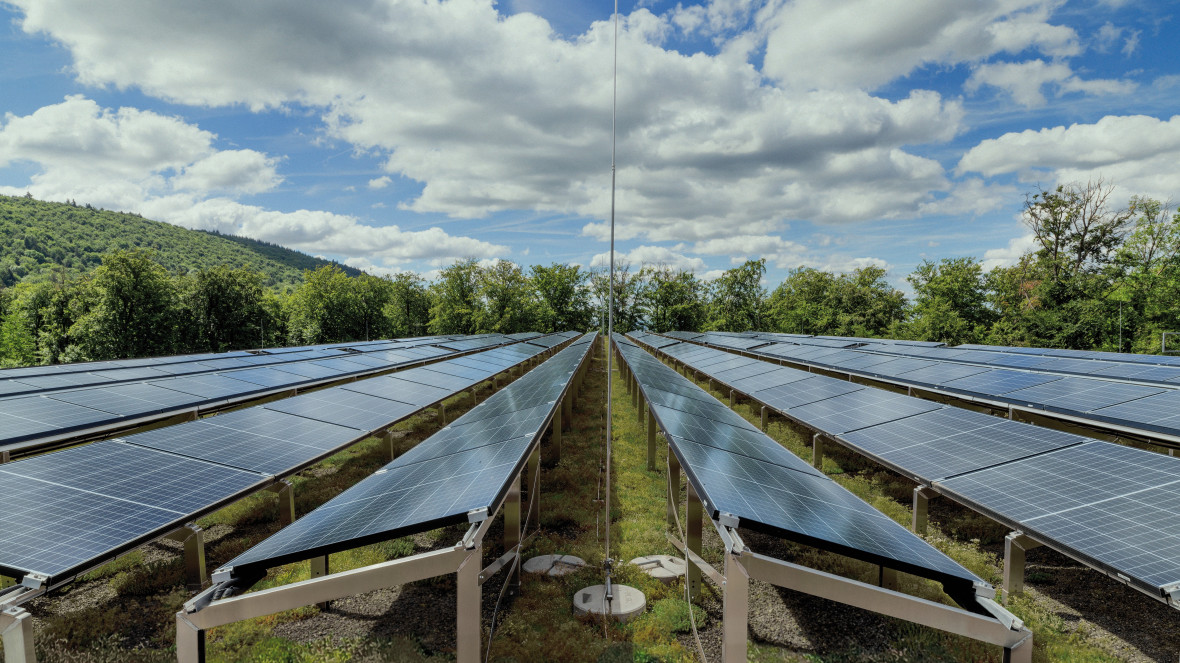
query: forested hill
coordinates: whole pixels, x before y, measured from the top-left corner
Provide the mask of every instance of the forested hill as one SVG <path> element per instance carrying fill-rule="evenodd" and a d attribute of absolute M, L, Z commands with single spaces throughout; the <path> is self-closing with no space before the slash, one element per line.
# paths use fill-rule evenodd
<path fill-rule="evenodd" d="M 191 230 L 144 218 L 137 214 L 107 211 L 68 203 L 45 202 L 26 197 L 0 196 L 0 286 L 11 286 L 22 281 L 44 281 L 63 268 L 67 276 L 75 276 L 89 271 L 101 264 L 104 255 L 118 249 L 144 248 L 155 251 L 154 259 L 175 275 L 222 265 L 248 268 L 262 274 L 268 286 L 295 286 L 302 281 L 302 272 L 333 263 L 276 245 L 247 238 Z M 360 270 L 339 265 L 348 275 L 359 276 Z"/>

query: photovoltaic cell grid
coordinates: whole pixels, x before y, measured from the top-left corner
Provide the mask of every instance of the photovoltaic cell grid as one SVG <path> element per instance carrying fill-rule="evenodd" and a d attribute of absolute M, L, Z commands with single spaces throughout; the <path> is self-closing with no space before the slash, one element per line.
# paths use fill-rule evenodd
<path fill-rule="evenodd" d="M 1050 544 L 1099 569 L 1122 576 L 1145 591 L 1163 597 L 1180 579 L 1180 459 L 967 411 L 939 406 L 929 411 L 844 433 L 818 426 L 851 447 L 990 516 Z M 1157 416 L 1170 417 L 1177 402 L 1175 394 L 1135 385 L 1115 384 L 1114 395 L 1103 397 L 1090 392 L 1095 381 L 1063 377 L 1042 385 L 1046 390 L 1065 382 L 1059 392 L 1050 392 L 1059 402 L 1094 403 L 1139 397 L 1111 407 L 1129 409 L 1118 416 L 1155 411 Z M 824 408 L 838 413 L 837 401 L 863 394 L 858 392 L 807 405 L 804 409 Z M 810 423 L 824 424 L 814 417 Z"/>
<path fill-rule="evenodd" d="M 583 343 L 569 346 L 416 447 L 283 530 L 228 563 L 222 570 L 232 568 L 236 577 L 251 577 L 272 566 L 466 520 L 469 512 L 479 509 L 491 511 L 506 492 L 509 480 L 519 471 L 540 432 L 525 433 L 536 418 L 536 410 L 519 410 L 487 416 L 481 410 L 494 409 L 501 395 L 532 388 L 536 384 L 548 385 L 553 401 L 545 406 L 547 418 L 557 406 L 557 400 L 592 345 Z M 450 431 L 472 425 L 468 435 L 456 435 Z M 526 422 L 523 428 L 513 422 Z M 510 438 L 517 431 L 525 434 Z"/>
<path fill-rule="evenodd" d="M 91 565 L 94 560 L 162 534 L 183 523 L 188 516 L 259 488 L 269 479 L 259 474 L 112 441 L 105 441 L 0 466 L 0 493 L 6 495 L 0 513 L 0 568 L 7 575 L 19 576 L 31 572 L 49 575 L 51 583 Z"/>
<path fill-rule="evenodd" d="M 791 539 L 942 581 L 949 592 L 958 596 L 969 596 L 977 577 L 828 478 L 819 474 L 797 458 L 794 468 L 772 464 L 752 457 L 704 445 L 680 436 L 660 420 L 670 444 L 712 518 L 726 512 L 738 517 L 742 526 L 769 532 Z M 620 336 L 618 347 L 644 388 L 659 388 L 665 381 L 677 379 L 687 381 L 673 371 L 663 372 L 656 366 L 659 362 Z M 769 445 L 779 445 L 759 431 L 753 430 Z"/>

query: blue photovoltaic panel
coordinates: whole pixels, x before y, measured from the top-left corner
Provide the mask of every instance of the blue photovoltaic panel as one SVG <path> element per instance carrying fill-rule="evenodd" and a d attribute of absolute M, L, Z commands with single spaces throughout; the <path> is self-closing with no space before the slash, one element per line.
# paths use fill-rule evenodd
<path fill-rule="evenodd" d="M 317 362 L 305 361 L 301 362 L 295 362 L 277 365 L 273 367 L 274 369 L 296 377 L 293 381 L 300 377 L 315 380 L 336 378 L 345 375 L 343 371 L 323 365 Z"/>
<path fill-rule="evenodd" d="M 1175 434 L 1180 428 L 1180 391 L 1170 390 L 1158 394 L 1094 410 L 1087 413 L 1087 417 L 1104 421 L 1171 434 Z"/>
<path fill-rule="evenodd" d="M 342 374 L 349 374 L 368 370 L 368 367 L 352 361 L 346 356 L 326 359 L 316 360 L 312 364 L 338 371 Z"/>
<path fill-rule="evenodd" d="M 92 564 L 92 560 L 160 534 L 195 514 L 255 489 L 267 480 L 262 475 L 111 441 L 106 441 L 6 464 L 0 467 L 0 492 L 5 495 L 0 520 L 0 568 L 12 571 L 43 573 L 51 577 L 51 584 Z"/>
<path fill-rule="evenodd" d="M 228 563 L 224 568 L 233 567 L 235 575 L 249 576 L 253 571 L 459 522 L 466 522 L 468 511 L 488 507 L 503 493 L 507 480 L 519 470 L 526 450 L 534 441 L 530 438 L 519 438 L 420 463 L 388 465 Z"/>
<path fill-rule="evenodd" d="M 428 371 L 448 374 L 449 375 L 462 378 L 469 381 L 486 379 L 489 375 L 489 370 L 484 368 L 474 368 L 457 364 L 448 361 L 446 362 L 439 362 L 420 369 L 415 369 L 415 372 L 419 371 Z"/>
<path fill-rule="evenodd" d="M 864 353 L 849 353 L 846 357 L 842 357 L 837 360 L 833 360 L 826 362 L 832 365 L 849 370 L 863 370 L 876 365 L 896 360 L 895 356 Z"/>
<path fill-rule="evenodd" d="M 454 393 L 450 390 L 426 385 L 421 383 L 408 381 L 395 376 L 387 376 L 347 384 L 339 387 L 344 390 L 405 402 L 424 407 L 448 398 Z M 396 374 L 402 376 L 405 372 Z"/>
<path fill-rule="evenodd" d="M 1013 391 L 1062 379 L 1061 376 L 1033 373 L 1004 369 L 996 369 L 989 371 L 949 381 L 941 384 L 943 388 L 960 392 L 988 396 L 1000 396 Z"/>
<path fill-rule="evenodd" d="M 41 431 L 59 431 L 88 426 L 112 419 L 110 414 L 89 408 L 70 404 L 40 396 L 25 396 L 0 400 L 0 414 L 34 422 Z M 12 436 L 8 435 L 6 426 L 5 440 L 14 441 Z"/>
<path fill-rule="evenodd" d="M 1165 389 L 1130 384 L 1068 377 L 1045 384 L 1006 393 L 1003 398 L 1009 401 L 1052 410 L 1076 412 L 1085 412 L 1162 393 Z"/>
<path fill-rule="evenodd" d="M 943 362 L 928 367 L 908 372 L 904 376 L 905 382 L 913 382 L 921 384 L 941 385 L 954 380 L 993 370 L 985 367 L 965 364 L 956 364 Z"/>
<path fill-rule="evenodd" d="M 223 374 L 229 377 L 269 388 L 284 388 L 307 382 L 309 380 L 295 377 L 290 373 L 273 368 L 263 367 L 240 370 L 236 370 Z"/>
<path fill-rule="evenodd" d="M 17 381 L 39 391 L 43 390 L 81 387 L 98 384 L 108 384 L 113 382 L 100 374 L 80 373 L 62 373 L 60 374 L 17 378 Z"/>
<path fill-rule="evenodd" d="M 428 367 L 420 367 L 397 373 L 396 378 L 451 392 L 463 390 L 491 377 L 487 372 L 473 372 L 474 377 L 463 377 L 457 376 L 452 372 L 446 372 L 434 369 L 439 365 L 432 364 Z M 465 369 L 471 372 L 475 369 Z"/>
<path fill-rule="evenodd" d="M 790 368 L 773 365 L 771 371 L 746 378 L 736 379 L 731 382 L 732 386 L 744 393 L 749 394 L 764 390 L 769 389 L 812 377 L 810 373 Z"/>
<path fill-rule="evenodd" d="M 56 401 L 61 401 L 98 410 L 119 416 L 140 416 L 173 410 L 195 408 L 194 398 L 189 395 L 147 384 L 137 384 L 133 383 L 113 386 L 51 393 L 46 396 Z"/>
<path fill-rule="evenodd" d="M 874 389 L 861 390 L 803 405 L 787 410 L 786 414 L 816 429 L 832 435 L 836 435 L 916 415 L 944 407 L 937 403 Z"/>
<path fill-rule="evenodd" d="M 998 354 L 994 357 L 988 357 L 986 363 L 989 365 L 998 367 L 1027 368 L 1032 368 L 1040 365 L 1052 363 L 1052 359 L 1040 356 L 1011 354 Z"/>
<path fill-rule="evenodd" d="M 201 364 L 211 369 L 220 370 L 249 367 L 249 363 L 239 358 L 222 358 L 220 359 L 212 359 L 199 362 Z"/>
<path fill-rule="evenodd" d="M 550 401 L 531 408 L 513 411 L 493 416 L 470 419 L 463 418 L 442 429 L 429 438 L 430 444 L 419 444 L 402 456 L 404 464 L 416 463 L 522 437 L 532 438 L 538 434 L 555 405 Z"/>
<path fill-rule="evenodd" d="M 1053 430 L 1017 423 L 980 413 L 948 407 L 840 435 L 841 439 L 860 452 L 924 483 L 1009 462 L 1085 442 L 1086 438 Z"/>
<path fill-rule="evenodd" d="M 419 406 L 365 394 L 334 388 L 285 399 L 263 406 L 267 409 L 367 431 L 381 429 L 421 409 Z"/>
<path fill-rule="evenodd" d="M 758 400 L 780 411 L 785 411 L 791 408 L 861 390 L 866 389 L 864 386 L 823 376 L 813 376 L 808 378 L 776 387 L 755 392 L 752 396 Z"/>
<path fill-rule="evenodd" d="M 150 367 L 128 367 L 102 371 L 101 376 L 112 381 L 130 381 L 156 379 L 160 378 L 169 377 L 169 374 L 160 371 Z"/>
<path fill-rule="evenodd" d="M 662 429 L 668 434 L 677 438 L 720 450 L 733 455 L 748 457 L 794 470 L 819 474 L 818 470 L 810 469 L 806 463 L 758 430 L 738 422 L 725 423 L 657 405 L 653 409 Z"/>
<path fill-rule="evenodd" d="M 196 396 L 211 401 L 228 399 L 269 390 L 263 386 L 217 374 L 208 375 L 192 375 L 149 382 L 149 384 Z"/>
<path fill-rule="evenodd" d="M 961 597 L 980 579 L 828 478 L 774 466 L 768 467 L 753 458 L 731 454 L 722 462 L 714 454 L 700 453 L 708 447 L 673 444 L 681 462 L 712 517 L 727 513 L 737 516 L 742 526 L 765 531 L 793 540 L 835 551 L 955 585 L 958 591 L 947 589 Z"/>
<path fill-rule="evenodd" d="M 1093 377 L 1101 377 L 1105 376 L 1149 382 L 1163 382 L 1180 379 L 1180 367 L 1143 365 L 1128 363 L 1110 363 L 1104 365 L 1102 369 L 1093 373 Z"/>
<path fill-rule="evenodd" d="M 744 422 L 745 420 L 738 416 L 728 407 L 715 399 L 694 398 L 648 386 L 644 392 L 651 404 L 663 406 L 695 415 L 720 421 L 733 421 L 735 417 Z"/>
<path fill-rule="evenodd" d="M 903 357 L 891 362 L 884 363 L 873 366 L 865 370 L 866 373 L 876 375 L 891 377 L 904 376 L 908 373 L 935 365 L 936 363 L 929 360 L 915 358 Z"/>

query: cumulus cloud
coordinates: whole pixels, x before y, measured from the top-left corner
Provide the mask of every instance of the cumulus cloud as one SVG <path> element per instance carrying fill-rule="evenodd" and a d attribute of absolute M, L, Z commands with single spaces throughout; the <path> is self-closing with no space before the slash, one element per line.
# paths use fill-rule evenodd
<path fill-rule="evenodd" d="M 0 128 L 0 166 L 28 162 L 39 168 L 27 187 L 0 187 L 0 192 L 17 196 L 27 191 L 44 200 L 75 199 L 107 208 L 138 211 L 146 216 L 180 225 L 248 236 L 315 253 L 325 252 L 381 260 L 391 264 L 414 260 L 447 260 L 465 256 L 486 257 L 507 253 L 507 247 L 466 237 L 453 237 L 439 228 L 408 232 L 393 226 L 369 226 L 350 216 L 321 211 L 279 212 L 241 203 L 228 196 L 257 193 L 273 189 L 282 179 L 276 171 L 277 160 L 252 150 L 216 150 L 216 136 L 182 120 L 136 109 L 106 110 L 90 99 L 72 95 L 61 103 L 41 108 L 27 116 L 8 115 Z"/>
<path fill-rule="evenodd" d="M 634 271 L 645 266 L 666 266 L 676 269 L 698 272 L 704 269 L 706 265 L 702 259 L 689 257 L 666 247 L 644 245 L 637 247 L 626 254 L 615 250 L 615 258 L 616 268 L 623 264 L 630 265 Z M 610 261 L 610 251 L 595 255 L 591 260 L 590 267 L 595 268 L 609 267 Z"/>
<path fill-rule="evenodd" d="M 1011 239 L 1005 247 L 986 250 L 981 263 L 982 268 L 985 272 L 997 267 L 1008 267 L 1017 263 L 1021 257 L 1037 247 L 1037 240 L 1031 232 L 1018 237 Z"/>
<path fill-rule="evenodd" d="M 1096 79 L 1084 80 L 1075 75 L 1071 67 L 1061 62 L 1048 63 L 1039 59 L 1020 63 L 1011 62 L 984 64 L 975 69 L 964 85 L 967 92 L 974 92 L 985 85 L 999 88 L 1009 93 L 1016 102 L 1026 107 L 1041 107 L 1047 102 L 1042 90 L 1047 85 L 1055 88 L 1057 96 L 1075 92 L 1090 95 L 1111 95 L 1130 94 L 1137 87 L 1133 82 L 1108 79 Z"/>
<path fill-rule="evenodd" d="M 1128 116 L 1107 116 L 1092 124 L 1078 124 L 1003 134 L 999 138 L 984 140 L 967 152 L 956 167 L 959 172 L 979 172 L 988 177 L 1006 173 L 1016 173 L 1025 181 L 1039 181 L 1047 177 L 1057 183 L 1084 181 L 1100 177 L 1119 185 L 1123 197 L 1138 193 L 1166 200 L 1180 190 L 1180 175 L 1174 167 L 1180 160 L 1180 115 L 1164 120 L 1142 115 Z"/>
<path fill-rule="evenodd" d="M 1075 30 L 1048 22 L 1050 13 L 1060 2 L 1053 0 L 984 0 L 964 4 L 939 0 L 910 0 L 901 4 L 887 0 L 851 0 L 834 4 L 826 0 L 799 0 L 765 16 L 763 28 L 766 34 L 765 74 L 787 85 L 806 89 L 845 86 L 873 89 L 926 65 L 951 65 L 978 61 L 998 53 L 1018 53 L 1031 48 L 1056 58 L 1077 55 L 1082 50 Z"/>
<path fill-rule="evenodd" d="M 392 180 L 389 176 L 383 176 L 376 178 L 368 180 L 368 188 L 372 190 L 378 190 L 383 189 L 389 186 Z"/>
<path fill-rule="evenodd" d="M 86 84 L 137 88 L 162 99 L 192 105 L 308 109 L 321 115 L 326 135 L 383 157 L 387 177 L 403 176 L 422 183 L 420 194 L 402 206 L 407 210 L 469 219 L 522 208 L 603 220 L 609 209 L 610 73 L 613 27 L 603 20 L 575 39 L 560 38 L 546 21 L 527 12 L 503 17 L 491 0 L 306 3 L 295 8 L 279 0 L 162 3 L 149 0 L 115 0 L 99 5 L 83 0 L 13 0 L 25 13 L 22 29 L 46 34 L 70 50 L 77 79 Z M 626 17 L 620 37 L 619 124 L 619 206 L 629 211 L 618 226 L 622 237 L 692 242 L 732 234 L 768 234 L 793 217 L 829 223 L 912 216 L 931 193 L 950 187 L 938 162 L 909 153 L 910 146 L 948 141 L 962 129 L 962 105 L 925 90 L 894 101 L 849 88 L 775 87 L 749 62 L 744 24 L 771 25 L 771 18 L 795 9 L 740 0 L 718 0 L 706 6 L 697 23 L 700 30 L 737 34 L 715 56 L 681 54 L 661 46 L 670 31 L 693 28 L 673 11 L 659 16 L 642 7 Z M 1027 1 L 1014 10 L 924 7 L 954 23 L 951 13 L 967 14 L 969 27 L 1023 37 L 993 37 L 975 53 L 1033 43 L 1046 50 L 1067 51 L 1073 33 L 1055 32 Z M 766 62 L 776 61 L 788 23 L 777 22 Z M 854 71 L 878 60 L 858 51 L 841 55 Z M 591 223 L 584 232 L 595 239 L 606 235 L 601 223 Z M 808 11 L 818 11 L 814 1 L 797 4 Z M 948 44 L 967 28 L 940 38 Z M 869 23 L 861 16 L 845 29 Z"/>

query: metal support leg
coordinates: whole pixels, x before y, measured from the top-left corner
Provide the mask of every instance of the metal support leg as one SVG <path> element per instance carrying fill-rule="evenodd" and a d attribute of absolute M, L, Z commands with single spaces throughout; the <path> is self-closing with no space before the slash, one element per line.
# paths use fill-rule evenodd
<path fill-rule="evenodd" d="M 812 437 L 813 452 L 812 465 L 814 467 L 822 472 L 823 462 L 823 441 L 822 434 L 816 433 Z"/>
<path fill-rule="evenodd" d="M 722 662 L 726 663 L 735 662 L 743 662 L 747 660 L 748 598 L 749 590 L 749 575 L 740 558 L 732 553 L 727 553 L 725 557 L 725 580 L 723 586 Z"/>
<path fill-rule="evenodd" d="M 4 645 L 4 663 L 36 663 L 36 656 L 34 646 L 34 634 L 31 614 L 21 607 L 11 607 L 0 613 L 0 636 Z"/>
<path fill-rule="evenodd" d="M 438 423 L 441 428 L 447 424 L 446 409 L 445 403 L 440 403 L 437 409 L 438 417 Z"/>
<path fill-rule="evenodd" d="M 677 522 L 678 502 L 680 491 L 680 465 L 674 454 L 669 450 L 667 457 L 667 483 L 668 487 L 667 510 L 667 519 L 669 527 L 673 528 L 677 527 Z"/>
<path fill-rule="evenodd" d="M 564 430 L 568 431 L 572 430 L 574 395 L 574 390 L 569 390 L 563 399 L 562 406 L 562 418 Z"/>
<path fill-rule="evenodd" d="M 505 552 L 510 552 L 520 543 L 522 534 L 521 527 L 521 475 L 517 474 L 516 478 L 510 483 L 509 491 L 503 503 L 504 524 L 503 543 Z M 520 582 L 520 564 L 509 563 L 509 576 L 507 580 L 510 594 L 514 595 L 519 594 Z"/>
<path fill-rule="evenodd" d="M 206 568 L 203 530 L 194 523 L 190 523 L 169 534 L 166 538 L 183 543 L 186 574 L 186 583 L 188 591 L 199 591 L 207 583 L 208 579 Z"/>
<path fill-rule="evenodd" d="M 928 504 L 930 499 L 939 495 L 932 489 L 925 486 L 917 486 L 913 492 L 913 508 L 912 531 L 920 535 L 925 535 L 927 531 L 928 519 Z"/>
<path fill-rule="evenodd" d="M 634 384 L 634 385 L 631 391 L 632 399 L 631 397 L 632 406 L 638 408 L 639 406 L 639 398 L 640 398 L 638 386 L 637 381 L 631 380 Z"/>
<path fill-rule="evenodd" d="M 10 462 L 11 459 L 9 450 L 0 451 L 0 464 L 6 463 Z"/>
<path fill-rule="evenodd" d="M 470 390 L 471 401 L 473 406 L 478 404 L 478 392 L 477 387 L 473 386 Z"/>
<path fill-rule="evenodd" d="M 653 472 L 657 471 L 656 460 L 656 422 L 649 403 L 647 409 L 646 423 L 647 429 L 647 470 Z"/>
<path fill-rule="evenodd" d="M 735 407 L 737 400 L 736 391 L 731 389 L 729 393 L 729 407 Z"/>
<path fill-rule="evenodd" d="M 1016 531 L 1009 534 L 1005 539 L 1003 589 L 1002 594 L 1005 606 L 1010 596 L 1015 596 L 1023 593 L 1026 551 L 1039 547 L 1041 544 Z"/>
<path fill-rule="evenodd" d="M 540 517 L 539 509 L 540 505 L 539 475 L 540 469 L 540 451 L 539 447 L 530 455 L 527 466 L 528 477 L 526 485 L 528 489 L 528 516 L 525 521 L 535 523 L 539 523 Z M 537 490 L 533 491 L 533 486 L 537 486 Z"/>
<path fill-rule="evenodd" d="M 552 451 L 555 462 L 560 460 L 561 456 L 562 436 L 562 408 L 558 407 L 555 411 L 551 426 L 551 441 Z"/>
<path fill-rule="evenodd" d="M 761 429 L 764 433 L 768 431 L 769 417 L 769 410 L 767 406 L 763 405 L 761 408 Z"/>
<path fill-rule="evenodd" d="M 879 571 L 878 586 L 889 590 L 898 591 L 900 586 L 898 574 L 897 570 L 882 566 L 880 566 Z"/>
<path fill-rule="evenodd" d="M 205 663 L 205 632 L 194 625 L 185 616 L 183 612 L 178 612 L 176 617 L 177 623 L 177 637 L 176 642 L 178 663 Z"/>
<path fill-rule="evenodd" d="M 645 418 L 644 414 L 646 405 L 642 393 L 639 393 L 637 399 L 636 408 L 637 406 L 637 423 L 642 427 L 645 422 Z"/>
<path fill-rule="evenodd" d="M 702 551 L 702 532 L 703 510 L 700 499 L 690 482 L 688 486 L 688 498 L 686 512 L 686 521 L 685 526 L 687 539 L 685 543 L 688 549 L 699 556 Z M 688 564 L 686 570 L 686 574 L 690 595 L 700 595 L 702 571 L 694 564 Z"/>
<path fill-rule="evenodd" d="M 482 651 L 481 638 L 482 634 L 481 619 L 481 586 L 479 580 L 479 575 L 482 568 L 482 545 L 477 545 L 457 571 L 457 640 L 456 663 L 480 663 Z"/>
<path fill-rule="evenodd" d="M 310 578 L 316 578 L 325 576 L 330 573 L 329 555 L 310 558 Z M 328 611 L 331 603 L 326 601 L 316 604 L 321 611 Z"/>
<path fill-rule="evenodd" d="M 391 461 L 397 457 L 396 448 L 396 439 L 392 431 L 386 431 L 382 439 L 382 444 L 385 448 L 387 457 Z"/>
<path fill-rule="evenodd" d="M 293 486 L 289 480 L 283 479 L 267 488 L 269 491 L 277 493 L 279 513 L 280 526 L 284 527 L 293 523 L 295 516 Z"/>

